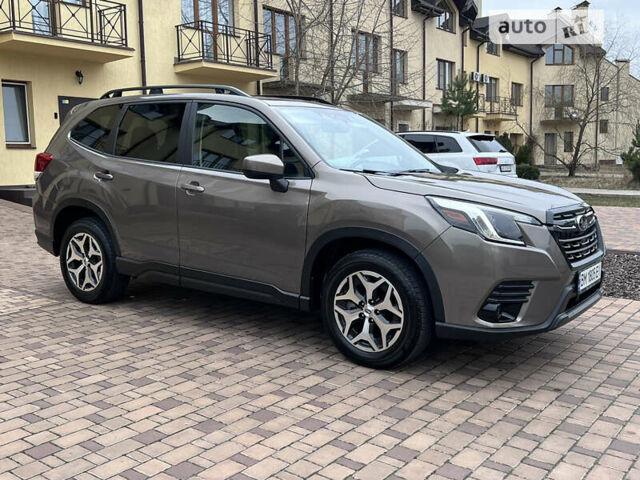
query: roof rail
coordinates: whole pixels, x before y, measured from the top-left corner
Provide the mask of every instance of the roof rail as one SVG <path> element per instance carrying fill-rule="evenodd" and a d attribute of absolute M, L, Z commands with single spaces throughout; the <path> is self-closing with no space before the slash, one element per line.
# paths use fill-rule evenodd
<path fill-rule="evenodd" d="M 141 91 L 146 95 L 148 90 L 150 94 L 163 94 L 165 89 L 200 89 L 215 90 L 215 93 L 228 94 L 249 97 L 250 95 L 243 91 L 235 87 L 227 85 L 205 84 L 186 84 L 184 85 L 168 85 L 150 86 L 128 87 L 111 90 L 103 94 L 100 98 L 103 99 L 121 97 L 123 92 L 134 91 Z"/>
<path fill-rule="evenodd" d="M 262 95 L 256 95 L 257 98 L 273 98 L 292 99 L 310 101 L 323 104 L 332 105 L 332 103 L 324 99 L 310 96 L 291 95 L 279 94 L 264 94 Z"/>

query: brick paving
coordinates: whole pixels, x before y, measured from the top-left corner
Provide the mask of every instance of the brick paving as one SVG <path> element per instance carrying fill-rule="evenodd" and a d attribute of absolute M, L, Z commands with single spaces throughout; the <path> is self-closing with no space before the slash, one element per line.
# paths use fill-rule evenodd
<path fill-rule="evenodd" d="M 607 248 L 614 250 L 636 252 L 640 252 L 640 208 L 626 207 L 599 207 L 594 207 L 600 223 Z"/>
<path fill-rule="evenodd" d="M 640 478 L 640 302 L 608 298 L 580 318 L 557 331 L 499 344 L 441 342 L 414 364 L 387 373 L 354 366 L 337 352 L 312 316 L 277 307 L 134 281 L 124 301 L 104 306 L 88 306 L 74 300 L 63 285 L 55 259 L 36 247 L 28 210 L 0 207 L 0 479 L 160 479 L 191 478 L 284 479 L 470 478 L 571 479 Z"/>

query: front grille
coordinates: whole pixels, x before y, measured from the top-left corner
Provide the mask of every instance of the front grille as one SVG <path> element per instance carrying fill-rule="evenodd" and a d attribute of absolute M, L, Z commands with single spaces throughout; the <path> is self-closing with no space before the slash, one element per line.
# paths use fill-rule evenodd
<path fill-rule="evenodd" d="M 534 284 L 530 281 L 506 281 L 501 283 L 490 293 L 481 309 L 478 313 L 478 317 L 488 322 L 497 323 L 507 323 L 516 321 L 522 307 L 529 299 Z"/>
<path fill-rule="evenodd" d="M 599 248 L 599 236 L 598 223 L 593 210 L 591 207 L 582 207 L 575 209 L 567 210 L 555 213 L 551 216 L 552 224 L 549 228 L 565 257 L 570 264 L 574 264 L 583 260 L 598 252 Z"/>

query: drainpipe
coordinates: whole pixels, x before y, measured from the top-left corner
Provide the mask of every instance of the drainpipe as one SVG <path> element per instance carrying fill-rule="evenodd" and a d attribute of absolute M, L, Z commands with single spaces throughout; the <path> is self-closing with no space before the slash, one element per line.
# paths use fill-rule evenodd
<path fill-rule="evenodd" d="M 391 95 L 393 99 L 395 79 L 394 76 L 395 70 L 394 55 L 393 50 L 394 44 L 393 39 L 394 41 L 393 28 L 394 28 L 393 21 L 393 0 L 389 0 L 390 27 L 390 58 L 391 62 L 390 77 Z M 391 99 L 390 106 L 390 115 L 391 131 L 395 130 L 394 125 L 394 103 Z"/>
<path fill-rule="evenodd" d="M 470 31 L 470 27 L 467 27 L 466 29 L 462 31 L 461 42 L 461 54 L 462 72 L 465 72 L 465 44 L 465 35 Z"/>
<path fill-rule="evenodd" d="M 541 57 L 535 57 L 530 63 L 530 87 L 529 110 L 530 108 L 529 115 L 529 137 L 533 137 L 533 106 L 534 74 L 534 63 Z"/>
<path fill-rule="evenodd" d="M 254 0 L 254 24 L 255 38 L 256 58 L 256 62 L 259 66 L 259 26 L 258 13 L 259 13 L 257 0 Z M 261 95 L 262 91 L 261 81 L 257 79 L 256 84 L 256 91 L 257 95 Z"/>
<path fill-rule="evenodd" d="M 426 101 L 426 67 L 427 69 L 426 60 L 426 50 L 427 46 L 426 37 L 426 23 L 428 18 L 426 15 L 423 20 L 422 27 L 422 48 L 423 52 L 422 79 L 422 97 L 423 101 Z M 426 130 L 426 111 L 423 107 L 422 112 L 422 124 L 423 130 Z"/>
<path fill-rule="evenodd" d="M 468 27 L 462 31 L 461 40 L 461 71 L 463 74 L 466 72 L 465 67 L 465 36 L 469 32 L 471 27 L 470 26 Z M 460 128 L 462 131 L 464 128 L 464 118 L 460 119 L 461 123 Z"/>
<path fill-rule="evenodd" d="M 144 24 L 143 0 L 138 0 L 139 29 L 139 45 L 140 57 L 141 79 L 142 87 L 147 85 L 146 58 L 145 47 Z M 146 93 L 146 90 L 142 92 Z"/>
<path fill-rule="evenodd" d="M 487 40 L 483 40 L 477 45 L 476 60 L 476 72 L 480 73 L 480 47 L 486 43 L 487 43 Z M 476 133 L 479 133 L 479 119 L 480 118 L 476 117 L 475 122 L 475 127 Z M 476 83 L 476 92 L 478 96 L 479 94 L 479 85 L 480 84 Z M 485 97 L 485 101 L 486 103 L 486 99 Z"/>
<path fill-rule="evenodd" d="M 335 105 L 335 85 L 334 52 L 334 0 L 329 0 L 329 41 L 328 46 L 329 50 L 328 54 L 329 62 L 329 77 L 330 93 L 331 103 Z"/>

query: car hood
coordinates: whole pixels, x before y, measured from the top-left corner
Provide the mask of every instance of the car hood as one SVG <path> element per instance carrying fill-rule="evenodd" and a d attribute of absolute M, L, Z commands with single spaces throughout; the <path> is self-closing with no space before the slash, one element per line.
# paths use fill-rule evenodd
<path fill-rule="evenodd" d="M 563 189 L 542 183 L 488 174 L 460 172 L 456 174 L 440 173 L 436 174 L 426 173 L 389 176 L 373 174 L 366 174 L 367 178 L 375 187 L 412 194 L 437 196 L 469 201 L 504 208 L 533 216 L 543 223 L 547 221 L 547 210 L 571 206 L 584 203 L 579 197 Z"/>

